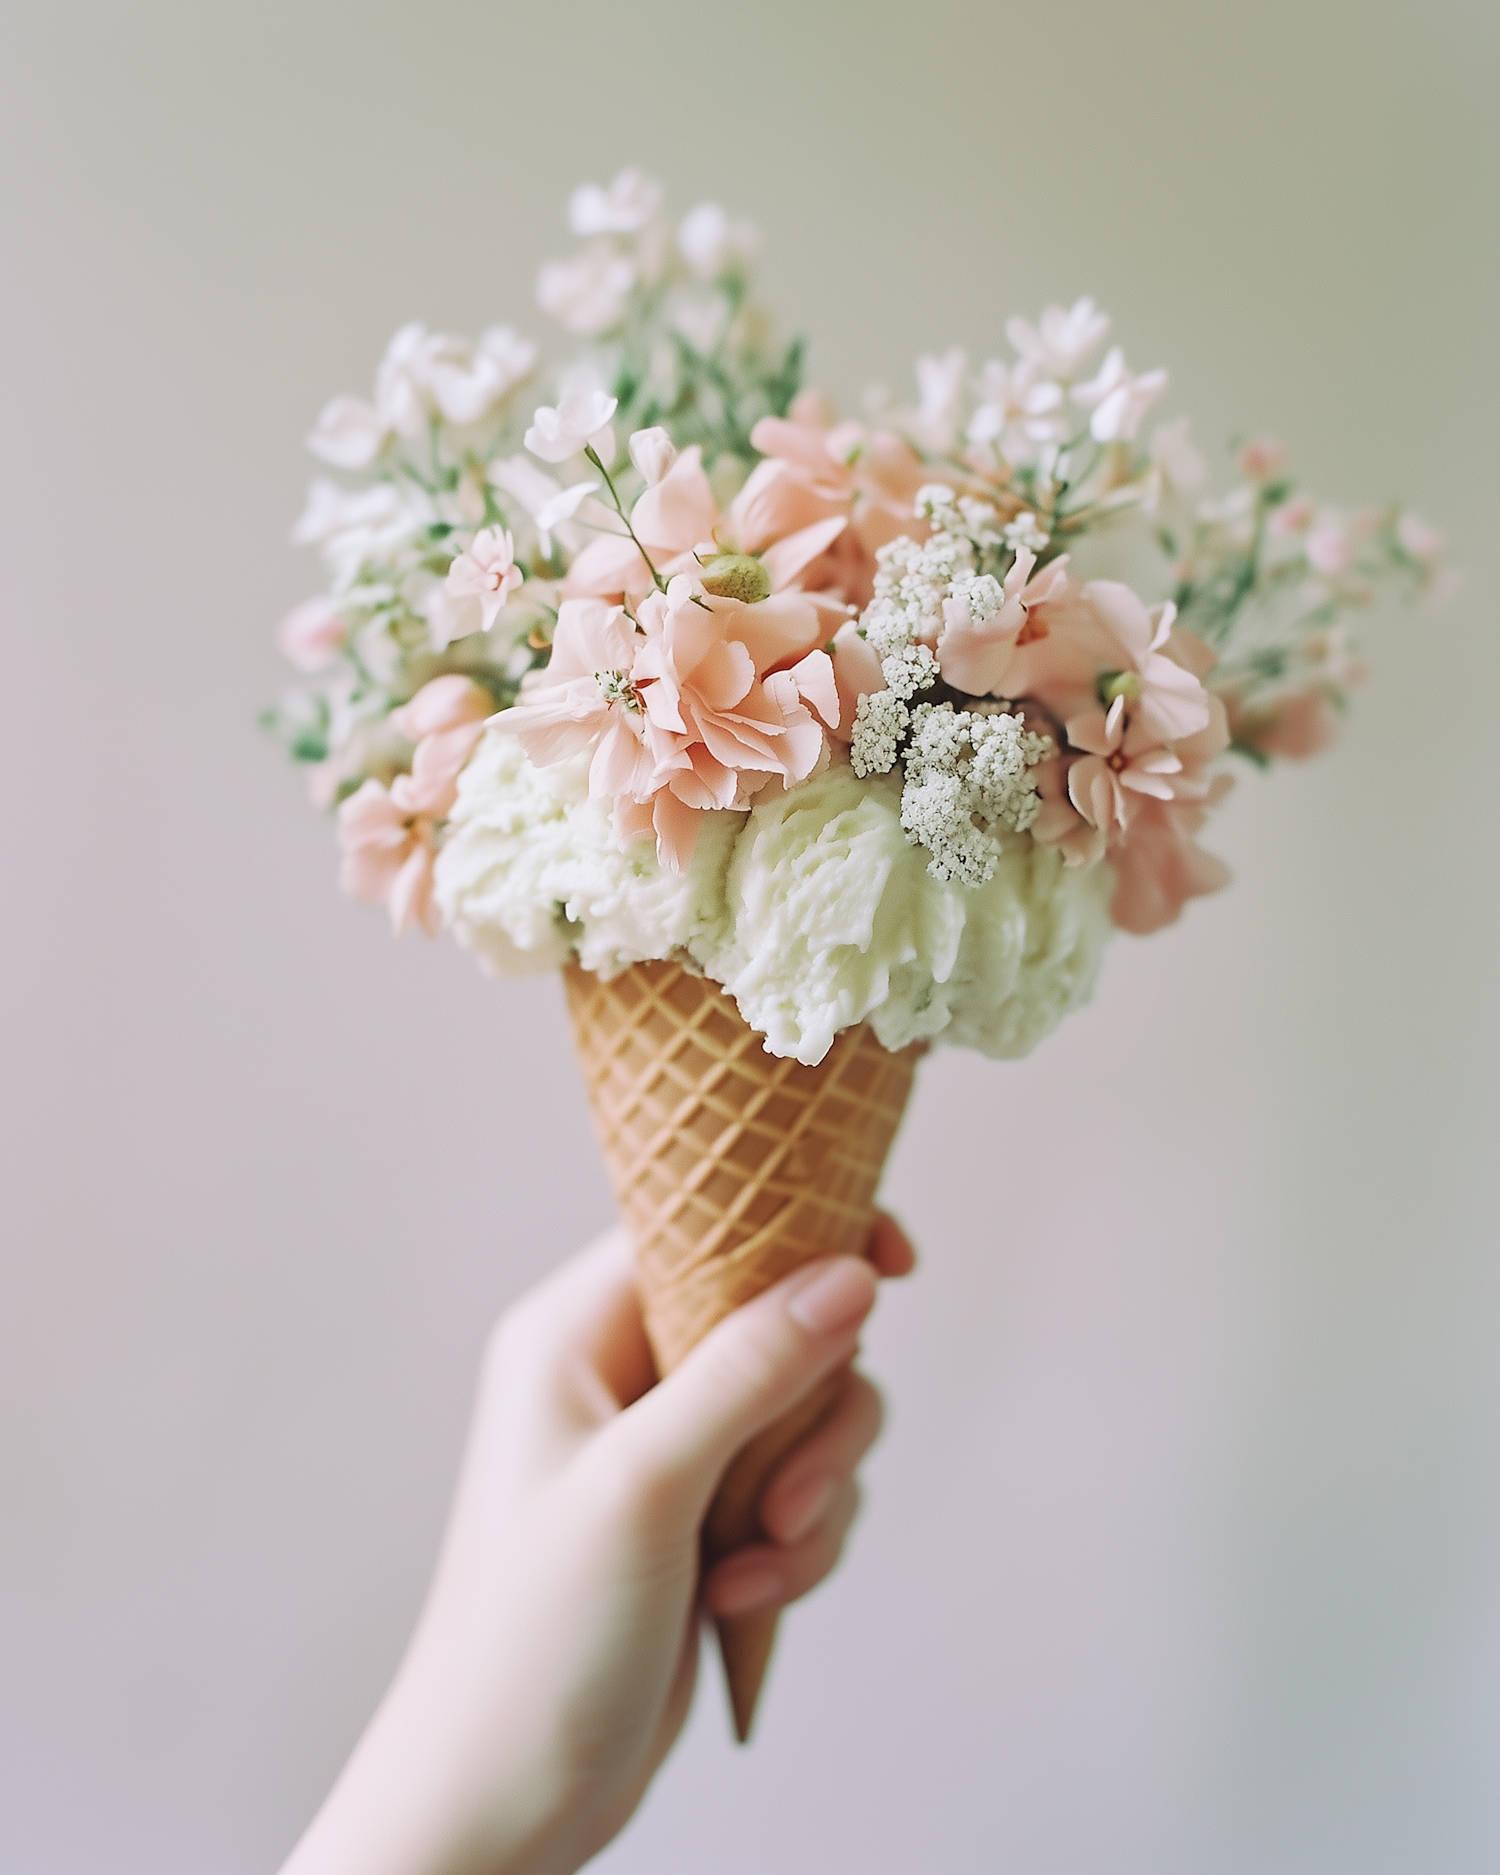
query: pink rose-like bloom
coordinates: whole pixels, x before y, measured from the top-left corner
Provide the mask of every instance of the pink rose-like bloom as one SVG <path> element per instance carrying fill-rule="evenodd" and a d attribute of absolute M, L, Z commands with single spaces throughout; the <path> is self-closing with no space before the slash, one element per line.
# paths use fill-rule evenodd
<path fill-rule="evenodd" d="M 1019 552 L 1003 583 L 1003 603 L 993 615 L 976 621 L 967 595 L 944 601 L 944 629 L 938 639 L 936 653 L 943 678 L 957 689 L 976 696 L 1009 694 L 1005 687 L 1017 650 L 1042 632 L 1040 626 L 1029 635 L 1030 611 L 1062 597 L 1068 581 L 1067 556 L 1059 557 L 1032 580 L 1036 554 L 1024 549 Z"/>
<path fill-rule="evenodd" d="M 302 672 L 315 673 L 327 667 L 347 640 L 347 622 L 327 597 L 317 597 L 299 605 L 283 619 L 277 634 L 278 645 L 285 656 Z"/>
<path fill-rule="evenodd" d="M 488 632 L 512 593 L 524 583 L 524 573 L 515 563 L 513 538 L 508 531 L 498 527 L 488 527 L 477 533 L 470 547 L 454 559 L 448 571 L 446 582 L 447 591 L 454 598 L 479 598 L 481 629 Z"/>
<path fill-rule="evenodd" d="M 681 872 L 690 862 L 701 812 L 748 806 L 750 797 L 775 778 L 794 783 L 810 774 L 823 753 L 824 735 L 808 704 L 831 725 L 838 722 L 839 705 L 832 663 L 826 652 L 814 649 L 819 629 L 817 609 L 798 595 L 751 604 L 705 594 L 699 582 L 679 575 L 664 594 L 654 594 L 640 607 L 646 642 L 636 659 L 634 674 L 655 765 L 651 795 L 617 802 L 617 826 L 623 836 L 652 830 L 661 862 Z"/>
<path fill-rule="evenodd" d="M 645 744 L 645 718 L 633 673 L 644 640 L 621 608 L 595 599 L 569 599 L 561 604 L 549 666 L 528 676 L 522 686 L 522 702 L 502 715 L 502 726 L 515 735 L 530 760 L 537 766 L 547 766 L 591 747 L 590 792 L 594 797 L 645 796 L 653 785 L 654 762 Z"/>

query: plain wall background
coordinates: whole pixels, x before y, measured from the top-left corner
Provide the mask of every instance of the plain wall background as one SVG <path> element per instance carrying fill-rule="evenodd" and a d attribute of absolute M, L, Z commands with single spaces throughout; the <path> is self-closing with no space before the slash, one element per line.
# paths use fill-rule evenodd
<path fill-rule="evenodd" d="M 1333 758 L 1242 784 L 1210 834 L 1238 882 L 1160 937 L 1116 942 L 1096 1002 L 1023 1065 L 944 1053 L 929 1062 L 887 1188 L 927 1250 L 924 1273 L 883 1302 L 867 1356 L 893 1404 L 857 1543 L 837 1580 L 788 1620 L 754 1749 L 731 1749 L 713 1667 L 682 1750 L 604 1868 L 614 1875 L 906 1875 L 1468 1875 L 1500 1866 L 1500 1397 L 1494 1202 L 1496 13 L 1476 0 L 895 5 L 165 5 L 12 5 L 2 24 L 3 378 L 5 1238 L 0 1313 L 0 1868 L 4 1875 L 244 1875 L 273 1868 L 316 1805 L 396 1661 L 433 1555 L 482 1336 L 498 1308 L 609 1215 L 554 983 L 492 984 L 451 944 L 393 943 L 380 915 L 338 898 L 331 832 L 252 724 L 283 678 L 269 634 L 317 574 L 285 541 L 311 467 L 298 440 L 326 395 L 365 388 L 388 332 L 409 316 L 465 332 L 506 317 L 541 336 L 534 269 L 560 251 L 568 189 L 635 160 L 664 177 L 678 212 L 711 195 L 761 224 L 766 295 L 812 342 L 812 375 L 851 403 L 871 378 L 904 387 L 918 349 L 998 349 L 1006 313 L 1093 291 L 1138 367 L 1163 363 L 1207 453 L 1243 427 L 1280 435 L 1313 488 L 1352 505 L 1398 493 L 1450 530 L 1468 587 L 1445 611 L 1373 619 L 1363 634 L 1374 675 Z"/>

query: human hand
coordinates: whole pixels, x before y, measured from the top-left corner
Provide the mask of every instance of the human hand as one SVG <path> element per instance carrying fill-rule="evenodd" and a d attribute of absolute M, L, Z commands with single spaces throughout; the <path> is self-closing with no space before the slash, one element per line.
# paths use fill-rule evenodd
<path fill-rule="evenodd" d="M 895 1220 L 878 1213 L 865 1259 L 832 1258 L 802 1269 L 719 1324 L 673 1373 L 656 1384 L 623 1232 L 611 1232 L 520 1300 L 498 1323 L 486 1352 L 467 1450 L 432 1587 L 397 1676 L 335 1788 L 282 1875 L 551 1875 L 579 1868 L 629 1819 L 684 1723 L 696 1678 L 700 1613 L 739 1614 L 796 1600 L 833 1569 L 859 1501 L 852 1473 L 880 1430 L 879 1393 L 851 1370 L 832 1410 L 776 1469 L 760 1501 L 767 1539 L 724 1558 L 699 1582 L 699 1526 L 734 1453 L 856 1353 L 858 1333 L 875 1299 L 875 1275 L 907 1274 L 915 1256 Z"/>

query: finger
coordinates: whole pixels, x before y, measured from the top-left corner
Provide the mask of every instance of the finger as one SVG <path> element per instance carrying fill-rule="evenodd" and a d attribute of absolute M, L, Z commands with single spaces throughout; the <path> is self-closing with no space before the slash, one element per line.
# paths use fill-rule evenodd
<path fill-rule="evenodd" d="M 806 1594 L 828 1576 L 839 1559 L 848 1531 L 859 1509 L 859 1486 L 847 1479 L 822 1517 L 797 1544 L 786 1547 L 771 1545 L 752 1545 L 721 1561 L 704 1579 L 703 1600 L 712 1615 L 732 1616 L 764 1608 L 782 1606 Z"/>
<path fill-rule="evenodd" d="M 917 1256 L 915 1249 L 901 1224 L 888 1212 L 877 1209 L 865 1255 L 882 1277 L 897 1278 L 910 1274 L 916 1266 Z"/>
<path fill-rule="evenodd" d="M 675 1369 L 607 1429 L 613 1455 L 657 1514 L 688 1519 L 695 1529 L 729 1461 L 754 1435 L 797 1403 L 818 1381 L 853 1355 L 859 1330 L 875 1300 L 876 1280 L 870 1265 L 858 1257 L 823 1259 L 798 1271 L 718 1323 Z"/>
<path fill-rule="evenodd" d="M 641 1316 L 630 1243 L 624 1231 L 617 1227 L 602 1235 L 512 1305 L 493 1330 L 486 1358 L 486 1386 L 506 1400 L 508 1411 L 522 1398 L 577 1430 L 591 1430 L 653 1384 L 655 1372 Z"/>
<path fill-rule="evenodd" d="M 760 1502 L 760 1518 L 767 1535 L 779 1544 L 790 1545 L 800 1540 L 820 1521 L 879 1435 L 885 1411 L 879 1391 L 865 1376 L 851 1372 L 837 1401 L 815 1430 L 792 1451 L 773 1475 Z"/>

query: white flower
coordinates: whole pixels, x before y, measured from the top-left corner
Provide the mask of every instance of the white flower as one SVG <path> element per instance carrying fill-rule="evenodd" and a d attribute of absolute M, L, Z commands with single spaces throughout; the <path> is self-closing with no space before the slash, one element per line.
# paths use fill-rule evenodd
<path fill-rule="evenodd" d="M 1157 426 L 1151 436 L 1150 453 L 1153 463 L 1160 469 L 1171 488 L 1181 493 L 1189 493 L 1201 485 L 1204 479 L 1205 467 L 1202 458 L 1189 440 L 1189 423 L 1185 417 Z"/>
<path fill-rule="evenodd" d="M 615 250 L 606 240 L 591 245 L 570 260 L 545 263 L 538 276 L 537 303 L 575 335 L 590 337 L 600 335 L 621 323 L 637 279 L 635 263 Z"/>
<path fill-rule="evenodd" d="M 648 486 L 655 486 L 663 478 L 677 458 L 677 450 L 665 428 L 659 426 L 637 431 L 630 437 L 628 447 L 630 458 Z"/>
<path fill-rule="evenodd" d="M 1036 360 L 1024 359 L 1012 368 L 997 360 L 988 361 L 973 388 L 979 401 L 966 431 L 971 442 L 994 443 L 1012 464 L 1022 466 L 1035 460 L 1040 445 L 1061 442 L 1066 432 L 1060 413 L 1065 398 L 1061 386 L 1040 375 Z"/>
<path fill-rule="evenodd" d="M 517 334 L 510 326 L 489 327 L 474 347 L 461 340 L 440 338 L 435 341 L 426 360 L 426 386 L 442 415 L 457 426 L 477 423 L 489 415 L 507 394 L 531 373 L 538 356 L 536 345 Z"/>
<path fill-rule="evenodd" d="M 851 744 L 851 764 L 856 777 L 887 773 L 897 762 L 901 743 L 910 724 L 910 712 L 906 704 L 891 691 L 880 691 L 859 696 Z"/>
<path fill-rule="evenodd" d="M 351 396 L 337 396 L 324 406 L 313 430 L 305 440 L 310 451 L 332 466 L 347 470 L 359 470 L 369 467 L 379 455 L 390 433 L 372 404 Z"/>
<path fill-rule="evenodd" d="M 1090 429 L 1096 441 L 1103 443 L 1133 440 L 1142 415 L 1166 386 L 1168 379 L 1165 369 L 1158 369 L 1137 377 L 1126 365 L 1122 348 L 1110 349 L 1096 378 L 1074 388 L 1072 395 L 1075 402 L 1093 412 Z"/>
<path fill-rule="evenodd" d="M 588 236 L 633 233 L 643 227 L 658 210 L 662 194 L 661 186 L 634 168 L 620 171 L 607 190 L 597 184 L 583 184 L 573 191 L 569 205 L 569 221 L 572 232 L 580 236 Z"/>
<path fill-rule="evenodd" d="M 557 407 L 537 407 L 532 427 L 525 433 L 524 446 L 543 461 L 555 464 L 565 462 L 591 446 L 607 468 L 613 462 L 615 446 L 611 423 L 618 401 L 597 388 L 566 390 Z"/>
<path fill-rule="evenodd" d="M 706 357 L 713 353 L 724 332 L 731 314 L 730 304 L 723 294 L 694 292 L 675 295 L 669 308 L 669 315 L 673 328 L 682 335 L 699 355 Z"/>
<path fill-rule="evenodd" d="M 743 220 L 732 220 L 719 204 L 704 202 L 685 215 L 678 231 L 678 244 L 682 255 L 694 272 L 707 280 L 743 272 L 755 256 L 759 243 L 758 233 L 752 224 Z"/>
<path fill-rule="evenodd" d="M 913 427 L 914 435 L 927 447 L 939 452 L 952 446 L 960 401 L 963 393 L 966 356 L 960 348 L 952 348 L 940 356 L 922 355 L 916 361 L 919 403 Z"/>
<path fill-rule="evenodd" d="M 509 532 L 497 527 L 489 527 L 478 532 L 468 550 L 458 555 L 449 567 L 446 582 L 448 593 L 455 598 L 477 597 L 480 603 L 481 629 L 488 633 L 512 593 L 523 584 L 524 574 L 515 564 L 513 538 Z"/>
<path fill-rule="evenodd" d="M 418 437 L 426 430 L 429 412 L 428 369 L 434 349 L 445 342 L 440 335 L 432 335 L 422 322 L 411 322 L 397 329 L 376 372 L 375 405 L 386 428 L 408 438 Z"/>
<path fill-rule="evenodd" d="M 1040 553 L 1050 540 L 1049 534 L 1042 529 L 1035 514 L 1027 509 L 1018 515 L 1003 528 L 1003 538 L 1007 547 L 1017 554 L 1027 550 L 1034 555 Z"/>
<path fill-rule="evenodd" d="M 1055 305 L 1046 307 L 1036 327 L 1016 316 L 1007 321 L 1007 336 L 1021 357 L 1053 375 L 1066 378 L 1072 376 L 1102 342 L 1110 324 L 1108 315 L 1097 311 L 1091 298 L 1082 297 L 1068 310 Z"/>
<path fill-rule="evenodd" d="M 584 501 L 598 489 L 600 484 L 590 479 L 561 490 L 538 506 L 533 517 L 537 529 L 539 549 L 545 557 L 551 555 L 553 533 L 572 520 Z"/>

